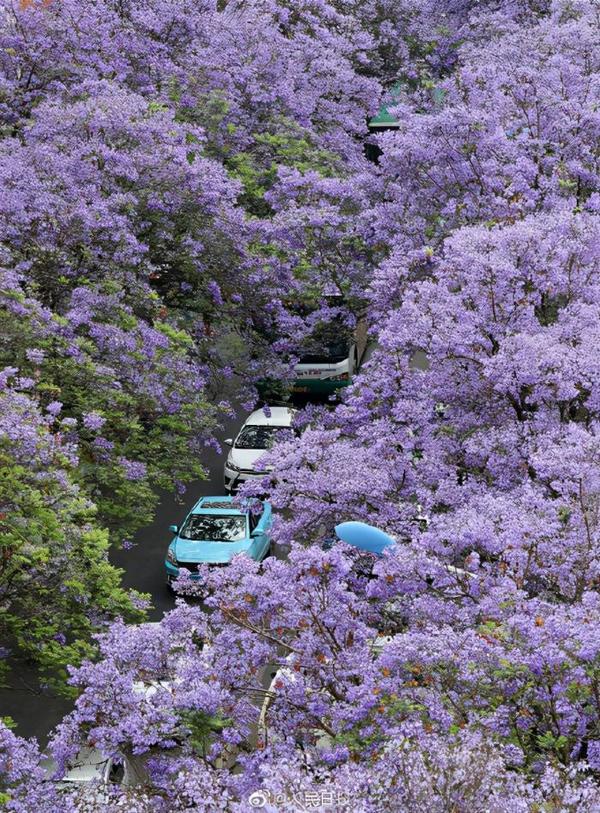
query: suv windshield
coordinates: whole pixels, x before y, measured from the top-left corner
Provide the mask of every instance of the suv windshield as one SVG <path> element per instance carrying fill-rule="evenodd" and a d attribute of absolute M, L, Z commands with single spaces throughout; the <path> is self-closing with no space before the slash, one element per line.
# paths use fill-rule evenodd
<path fill-rule="evenodd" d="M 188 517 L 179 534 L 180 539 L 203 541 L 237 542 L 246 538 L 246 517 L 239 515 L 200 515 L 196 514 Z"/>
<path fill-rule="evenodd" d="M 243 428 L 235 442 L 235 448 L 248 450 L 253 449 L 270 449 L 277 439 L 277 435 L 283 430 L 289 432 L 291 431 L 290 427 L 280 426 L 258 425 L 248 425 Z"/>

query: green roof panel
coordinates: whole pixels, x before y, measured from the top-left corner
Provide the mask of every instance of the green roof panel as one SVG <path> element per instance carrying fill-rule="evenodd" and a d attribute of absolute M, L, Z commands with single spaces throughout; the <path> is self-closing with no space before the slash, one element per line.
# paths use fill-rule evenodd
<path fill-rule="evenodd" d="M 368 128 L 377 128 L 396 127 L 400 125 L 397 118 L 390 113 L 388 108 L 398 102 L 402 89 L 402 83 L 397 83 L 392 87 L 387 95 L 389 100 L 381 105 L 377 114 L 369 120 Z"/>

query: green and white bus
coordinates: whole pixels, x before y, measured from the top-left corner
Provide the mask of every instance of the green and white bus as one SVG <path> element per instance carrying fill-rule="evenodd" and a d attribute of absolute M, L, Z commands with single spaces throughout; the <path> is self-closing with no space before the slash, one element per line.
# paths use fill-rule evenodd
<path fill-rule="evenodd" d="M 357 321 L 355 329 L 350 331 L 339 318 L 318 327 L 300 350 L 299 360 L 294 369 L 295 377 L 292 386 L 292 392 L 311 394 L 330 394 L 345 386 L 351 384 L 363 361 L 367 346 L 367 335 L 366 320 L 362 318 Z"/>

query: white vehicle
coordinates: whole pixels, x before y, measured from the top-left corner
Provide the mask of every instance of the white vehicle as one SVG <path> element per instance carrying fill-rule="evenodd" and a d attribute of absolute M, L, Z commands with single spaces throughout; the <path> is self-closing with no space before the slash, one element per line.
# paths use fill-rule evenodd
<path fill-rule="evenodd" d="M 306 343 L 305 347 L 301 349 L 299 361 L 294 368 L 295 379 L 292 386 L 292 392 L 322 395 L 334 393 L 339 389 L 351 384 L 363 361 L 367 346 L 366 321 L 362 318 L 351 332 L 336 320 L 327 325 L 322 325 Z"/>
<path fill-rule="evenodd" d="M 282 430 L 290 430 L 297 410 L 286 406 L 273 406 L 267 408 L 268 417 L 263 409 L 256 410 L 246 420 L 235 439 L 228 438 L 224 441 L 231 448 L 224 466 L 224 483 L 226 491 L 230 493 L 236 491 L 239 485 L 249 479 L 263 476 L 269 472 L 267 467 L 257 466 L 257 462 L 273 444 Z"/>
<path fill-rule="evenodd" d="M 117 758 L 107 758 L 97 749 L 84 747 L 79 752 L 61 779 L 56 781 L 52 778 L 57 766 L 55 760 L 49 756 L 42 760 L 41 765 L 46 771 L 47 781 L 54 782 L 58 790 L 70 794 L 75 793 L 76 804 L 94 805 L 91 809 L 108 809 L 110 788 L 112 786 L 131 788 L 144 783 L 147 775 L 143 763 L 143 757 L 130 755 Z"/>
<path fill-rule="evenodd" d="M 140 754 L 133 754 L 130 749 L 116 757 L 106 757 L 98 748 L 83 746 L 69 765 L 67 770 L 59 780 L 52 779 L 57 767 L 56 760 L 49 754 L 40 762 L 47 775 L 46 781 L 55 782 L 57 789 L 71 793 L 76 790 L 78 801 L 99 804 L 98 809 L 108 809 L 111 786 L 120 786 L 124 788 L 137 788 L 148 785 L 149 778 L 147 760 L 152 757 L 152 751 Z M 139 680 L 133 683 L 133 690 L 141 699 L 151 703 L 157 692 L 166 691 L 172 693 L 176 684 L 169 679 L 146 682 Z M 219 768 L 232 769 L 236 762 L 238 750 L 232 745 L 226 748 L 218 763 Z M 177 755 L 181 753 L 180 744 L 164 752 L 168 755 Z M 159 622 L 146 622 L 141 626 L 150 627 L 160 627 Z"/>

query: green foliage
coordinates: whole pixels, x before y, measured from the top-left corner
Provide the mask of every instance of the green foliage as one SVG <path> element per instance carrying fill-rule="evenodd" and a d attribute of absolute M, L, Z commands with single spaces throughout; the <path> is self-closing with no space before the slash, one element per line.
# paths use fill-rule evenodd
<path fill-rule="evenodd" d="M 325 177 L 330 177 L 340 171 L 335 154 L 317 148 L 308 134 L 292 121 L 284 119 L 279 122 L 274 122 L 274 132 L 258 133 L 253 134 L 253 146 L 251 150 L 230 155 L 225 159 L 225 165 L 232 177 L 241 182 L 243 190 L 239 200 L 249 214 L 259 217 L 266 217 L 273 213 L 265 198 L 265 193 L 276 183 L 279 167 L 284 166 L 296 169 L 303 173 L 314 171 Z"/>
<path fill-rule="evenodd" d="M 141 621 L 144 613 L 136 607 L 136 597 L 120 587 L 120 572 L 108 562 L 108 532 L 95 527 L 95 509 L 62 470 L 58 476 L 41 478 L 14 459 L 8 443 L 3 442 L 0 453 L 0 590 L 2 597 L 0 612 L 0 634 L 17 656 L 23 657 L 38 666 L 43 677 L 48 684 L 67 694 L 73 691 L 66 687 L 67 665 L 79 663 L 84 657 L 93 657 L 95 649 L 90 636 L 104 621 L 120 616 L 132 621 Z"/>
<path fill-rule="evenodd" d="M 546 751 L 550 751 L 556 753 L 562 752 L 569 742 L 568 738 L 562 735 L 556 736 L 549 732 L 545 732 L 544 734 L 537 737 L 537 743 L 540 748 Z"/>
<path fill-rule="evenodd" d="M 99 357 L 92 344 L 84 335 L 77 343 L 82 355 L 76 358 L 68 354 L 66 340 L 38 333 L 34 319 L 24 319 L 18 325 L 10 314 L 0 308 L 0 366 L 15 364 L 26 376 L 31 368 L 26 356 L 27 347 L 35 346 L 45 353 L 45 361 L 30 372 L 35 376 L 35 388 L 42 407 L 55 400 L 62 402 L 61 416 L 78 420 L 79 462 L 70 475 L 95 502 L 100 523 L 108 527 L 114 541 L 119 543 L 151 520 L 157 499 L 155 488 L 174 489 L 176 482 L 188 482 L 206 476 L 199 457 L 189 455 L 189 444 L 200 421 L 207 430 L 217 422 L 214 407 L 199 396 L 194 403 L 183 403 L 177 414 L 169 415 L 154 401 L 132 384 L 115 388 L 111 368 L 98 368 Z M 155 326 L 170 341 L 166 347 L 157 351 L 154 361 L 156 375 L 169 375 L 171 366 L 180 358 L 185 358 L 192 343 L 188 332 L 168 322 L 157 322 Z M 122 457 L 145 465 L 146 475 L 138 480 L 128 479 L 126 471 L 119 462 Z M 101 433 L 87 430 L 81 423 L 81 417 L 90 411 L 106 418 Z M 116 310 L 111 315 L 126 333 L 132 326 L 130 314 Z M 101 458 L 94 444 L 99 434 L 112 445 L 111 455 Z M 140 343 L 138 352 L 130 355 L 141 371 L 146 365 L 143 347 Z M 182 380 L 176 384 L 185 390 L 187 382 Z"/>
<path fill-rule="evenodd" d="M 224 717 L 219 712 L 214 715 L 210 715 L 206 712 L 201 710 L 185 711 L 180 714 L 180 719 L 186 735 L 186 739 L 193 751 L 201 756 L 205 756 L 209 747 L 212 736 L 221 732 L 232 725 L 232 720 Z"/>

